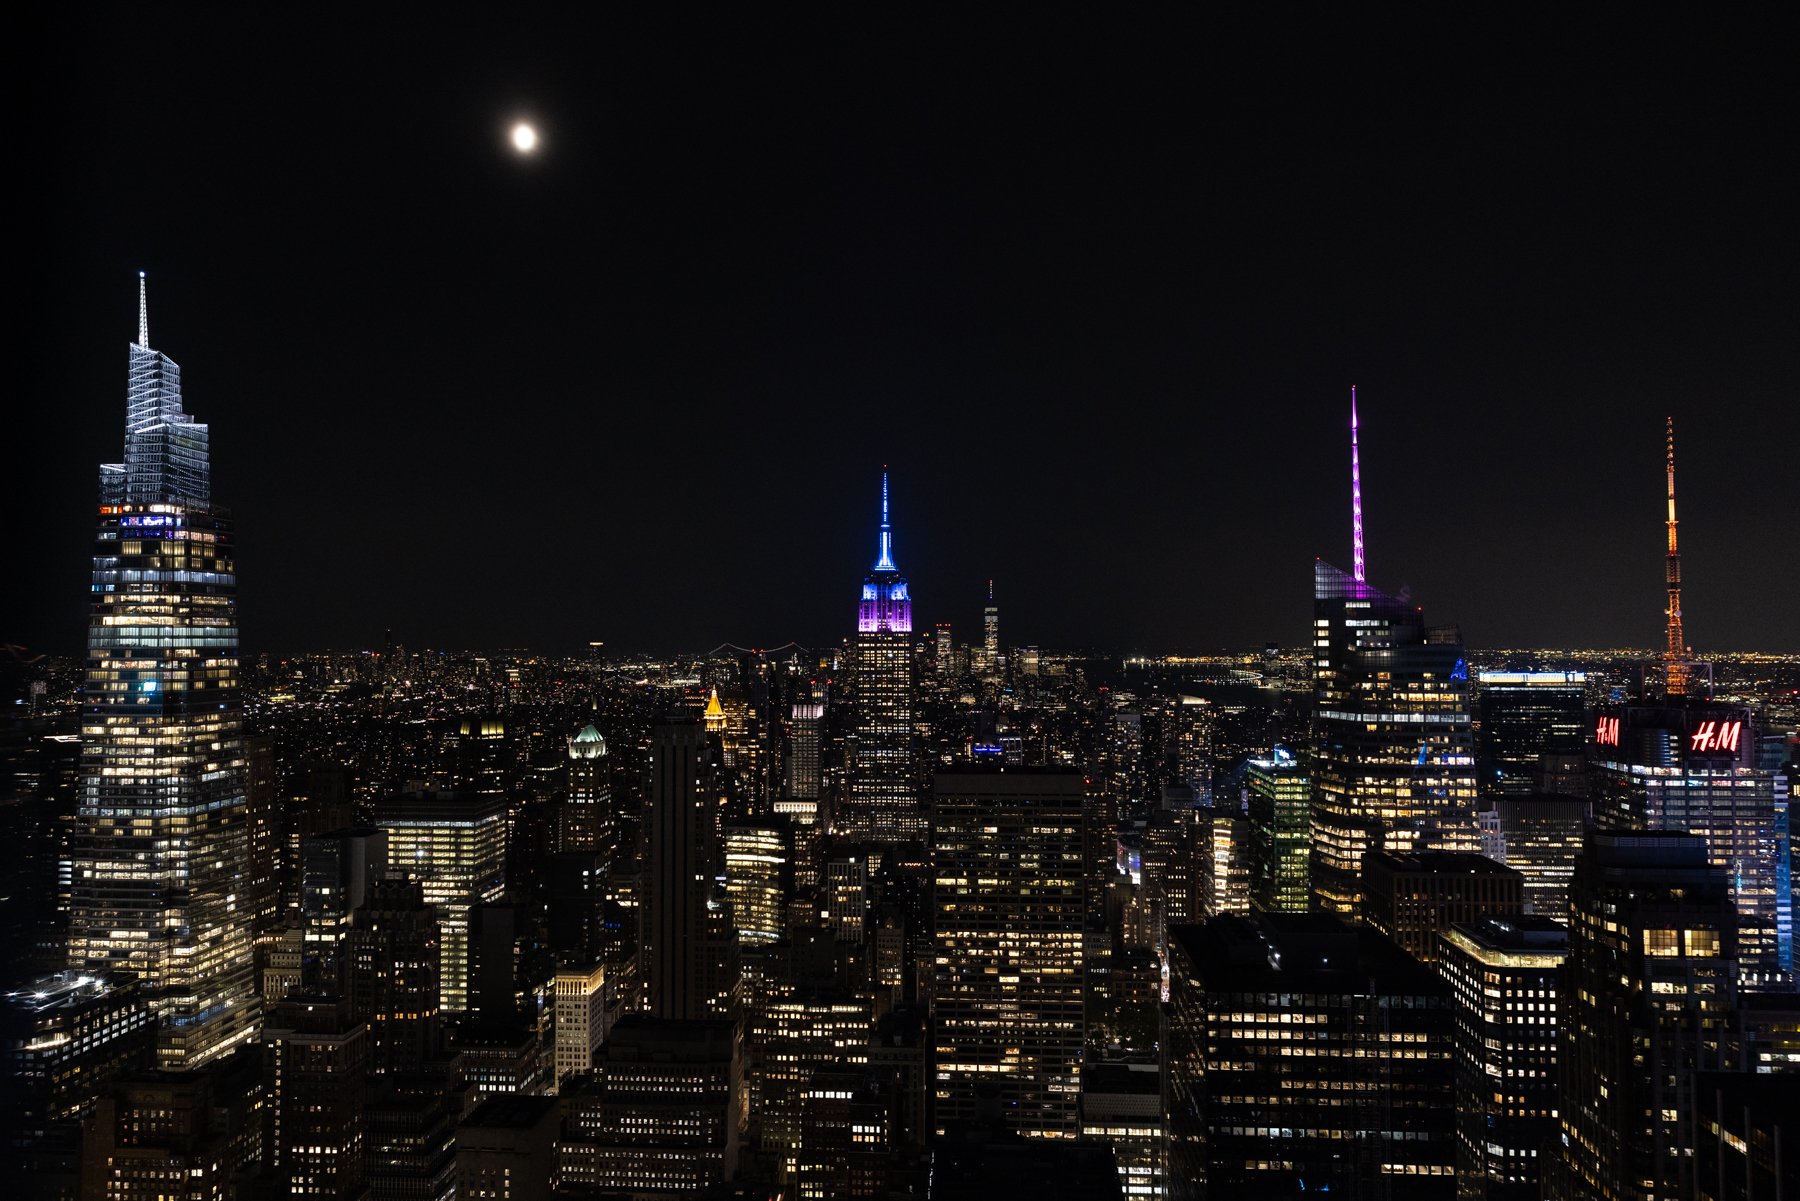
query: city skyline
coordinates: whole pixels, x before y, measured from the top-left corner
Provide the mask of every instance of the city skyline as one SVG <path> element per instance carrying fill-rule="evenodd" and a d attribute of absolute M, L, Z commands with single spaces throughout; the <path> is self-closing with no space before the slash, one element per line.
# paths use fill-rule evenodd
<path fill-rule="evenodd" d="M 762 43 L 672 48 L 655 28 L 606 26 L 609 70 L 586 73 L 573 50 L 510 34 L 474 51 L 468 28 L 425 31 L 415 54 L 264 38 L 257 58 L 233 56 L 242 28 L 175 14 L 163 20 L 44 17 L 87 49 L 72 65 L 46 59 L 29 85 L 47 119 L 28 134 L 47 171 L 22 286 L 40 300 L 26 316 L 22 442 L 91 456 L 117 414 L 110 329 L 129 328 L 129 273 L 147 269 L 158 295 L 158 342 L 205 368 L 194 405 L 224 439 L 219 490 L 245 529 L 247 650 L 376 645 L 389 628 L 411 646 L 658 647 L 834 638 L 845 571 L 867 544 L 858 497 L 884 461 L 907 500 L 908 569 L 963 641 L 994 578 L 1016 643 L 1129 649 L 1242 647 L 1303 640 L 1305 562 L 1346 558 L 1342 447 L 1344 393 L 1359 385 L 1369 560 L 1384 580 L 1461 624 L 1471 645 L 1657 646 L 1656 588 L 1662 420 L 1680 427 L 1687 639 L 1698 653 L 1800 649 L 1800 623 L 1765 599 L 1795 590 L 1781 515 L 1795 510 L 1791 237 L 1769 198 L 1781 106 L 1770 79 L 1704 30 L 1681 49 L 1689 89 L 1660 87 L 1669 48 L 1588 54 L 1603 31 L 1573 26 L 1526 84 L 1466 61 L 1467 79 L 1388 47 L 1349 69 L 1328 35 L 1192 73 L 1142 45 L 1096 61 L 1046 42 L 1042 59 L 988 60 L 1001 31 L 969 26 L 923 93 L 890 88 L 910 48 L 852 38 L 826 63 Z M 67 466 L 41 456 L 21 478 L 48 515 L 22 535 L 44 579 L 0 625 L 6 640 L 53 653 L 76 649 L 79 531 L 82 502 Z M 503 550 L 505 567 L 436 587 L 443 540 Z M 358 528 L 322 574 L 277 550 L 313 536 L 323 521 Z M 190 67 L 205 63 L 231 101 L 194 120 Z M 164 158 L 158 187 L 136 186 L 133 145 L 151 135 Z M 528 111 L 543 137 L 529 161 L 507 148 L 507 122 Z M 321 61 L 343 66 L 323 107 L 296 85 Z M 704 535 L 708 556 L 675 555 L 662 529 Z M 171 69 L 147 75 L 124 67 L 147 53 Z"/>

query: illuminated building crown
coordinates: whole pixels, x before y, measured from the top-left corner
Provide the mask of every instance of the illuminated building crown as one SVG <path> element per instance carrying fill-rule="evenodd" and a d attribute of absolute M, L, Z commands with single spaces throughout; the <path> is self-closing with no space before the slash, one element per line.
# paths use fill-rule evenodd
<path fill-rule="evenodd" d="M 884 467 L 882 479 L 882 508 L 877 558 L 862 587 L 858 616 L 859 633 L 883 632 L 910 633 L 912 629 L 910 597 L 906 580 L 899 573 L 892 554 L 892 532 L 890 520 L 887 472 Z"/>

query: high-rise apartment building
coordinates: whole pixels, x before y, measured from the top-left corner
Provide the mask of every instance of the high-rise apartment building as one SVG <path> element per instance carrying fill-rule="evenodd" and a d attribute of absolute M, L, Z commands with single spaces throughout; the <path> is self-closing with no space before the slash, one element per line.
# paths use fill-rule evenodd
<path fill-rule="evenodd" d="M 1569 948 L 1567 927 L 1546 917 L 1485 918 L 1441 933 L 1437 960 L 1455 1007 L 1456 1164 L 1458 1201 L 1535 1201 L 1540 1197 L 1541 1155 L 1558 1133 L 1556 1104 L 1560 972 Z"/>
<path fill-rule="evenodd" d="M 436 911 L 440 934 L 440 1008 L 446 1014 L 461 1013 L 470 1006 L 470 917 L 473 907 L 497 901 L 504 890 L 507 835 L 505 796 L 497 793 L 404 792 L 388 796 L 376 804 L 375 821 L 388 836 L 389 875 L 417 880 L 423 887 L 424 900 Z"/>
<path fill-rule="evenodd" d="M 915 684 L 911 600 L 907 582 L 893 560 L 886 475 L 884 471 L 878 558 L 862 585 L 857 628 L 851 646 L 854 717 L 854 743 L 845 804 L 835 823 L 836 833 L 875 842 L 919 842 L 926 837 L 927 825 L 919 799 L 914 748 Z"/>
<path fill-rule="evenodd" d="M 1554 759 L 1578 757 L 1584 752 L 1587 724 L 1586 673 L 1573 670 L 1514 671 L 1489 670 L 1478 673 L 1480 726 L 1479 755 L 1482 794 L 1489 796 L 1526 796 L 1539 790 L 1548 756 Z"/>
<path fill-rule="evenodd" d="M 1547 1195 L 1582 1201 L 1661 1201 L 1695 1195 L 1694 1154 L 1702 1133 L 1696 1127 L 1696 1077 L 1701 1072 L 1733 1068 L 1741 1021 L 1737 1000 L 1737 918 L 1725 874 L 1710 864 L 1706 840 L 1690 833 L 1593 833 L 1588 837 L 1571 885 L 1568 972 L 1558 1007 L 1560 1163 L 1544 1165 L 1554 1175 Z"/>
<path fill-rule="evenodd" d="M 1027 1137 L 1073 1138 L 1079 1131 L 1078 1105 L 1084 1038 L 1083 776 L 1074 770 L 974 768 L 937 774 L 934 789 L 933 980 L 932 984 L 934 1124 L 941 1132 L 953 1123 L 974 1121 L 997 1104 L 1005 1125 Z"/>
<path fill-rule="evenodd" d="M 254 887 L 239 676 L 232 527 L 224 512 L 211 504 L 208 428 L 183 411 L 179 365 L 150 346 L 141 272 L 138 340 L 129 347 L 125 462 L 101 466 L 83 709 L 81 785 L 72 860 L 69 962 L 72 968 L 88 973 L 132 972 L 160 1024 L 159 1061 L 172 1069 L 206 1063 L 255 1036 L 259 1018 L 252 959 Z"/>
<path fill-rule="evenodd" d="M 1247 812 L 1251 841 L 1250 864 L 1250 901 L 1252 909 L 1263 912 L 1307 912 L 1311 903 L 1309 879 L 1311 821 L 1309 780 L 1299 760 L 1278 746 L 1268 758 L 1252 758 L 1246 766 Z"/>

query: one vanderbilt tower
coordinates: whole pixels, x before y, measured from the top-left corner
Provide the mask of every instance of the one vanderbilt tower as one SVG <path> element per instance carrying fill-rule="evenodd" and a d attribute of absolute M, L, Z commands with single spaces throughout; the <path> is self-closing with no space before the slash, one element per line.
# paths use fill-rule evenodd
<path fill-rule="evenodd" d="M 132 971 L 143 984 L 159 1020 L 159 1067 L 188 1069 L 218 1057 L 257 1033 L 258 1001 L 252 990 L 251 916 L 248 907 L 245 759 L 238 685 L 238 638 L 230 524 L 211 499 L 207 427 L 183 412 L 178 364 L 150 347 L 143 279 L 140 273 L 138 338 L 130 348 L 124 462 L 101 465 L 84 700 L 80 806 L 74 852 L 70 960 L 77 971 Z"/>

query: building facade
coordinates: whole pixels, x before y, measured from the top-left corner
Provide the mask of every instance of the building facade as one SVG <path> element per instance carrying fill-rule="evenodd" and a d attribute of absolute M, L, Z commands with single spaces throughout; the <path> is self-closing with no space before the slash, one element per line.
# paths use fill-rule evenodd
<path fill-rule="evenodd" d="M 129 350 L 125 462 L 101 467 L 83 708 L 80 798 L 72 858 L 69 963 L 84 973 L 132 972 L 160 1025 L 159 1061 L 170 1069 L 203 1064 L 254 1038 L 259 1021 L 252 955 L 255 895 L 241 710 L 232 526 L 210 497 L 209 429 L 183 411 L 180 367 L 150 345 L 141 273 L 139 335 Z"/>
<path fill-rule="evenodd" d="M 1314 742 L 1311 883 L 1317 908 L 1353 917 L 1359 909 L 1361 861 L 1370 849 L 1477 851 L 1476 778 L 1466 659 L 1459 633 L 1447 628 L 1427 628 L 1420 609 L 1320 561 L 1315 564 Z"/>
<path fill-rule="evenodd" d="M 1541 1195 L 1541 1154 L 1557 1135 L 1557 1070 L 1560 975 L 1567 953 L 1568 929 L 1547 917 L 1485 918 L 1441 933 L 1438 962 L 1455 1008 L 1455 1087 L 1457 1194 L 1461 1201 L 1536 1201 Z"/>
<path fill-rule="evenodd" d="M 854 713 L 854 738 L 845 803 L 834 826 L 838 835 L 875 842 L 922 842 L 928 826 L 920 803 L 914 745 L 915 663 L 912 642 L 912 609 L 908 584 L 894 563 L 885 471 L 878 557 L 861 588 L 856 632 L 850 646 Z"/>
<path fill-rule="evenodd" d="M 941 1132 L 951 1123 L 971 1122 L 997 1103 L 1006 1125 L 1027 1137 L 1073 1138 L 1079 1130 L 1078 1099 L 1085 1032 L 1084 995 L 1083 777 L 1076 771 L 974 768 L 936 775 L 934 813 L 933 955 L 935 967 L 932 985 L 934 1126 Z"/>

